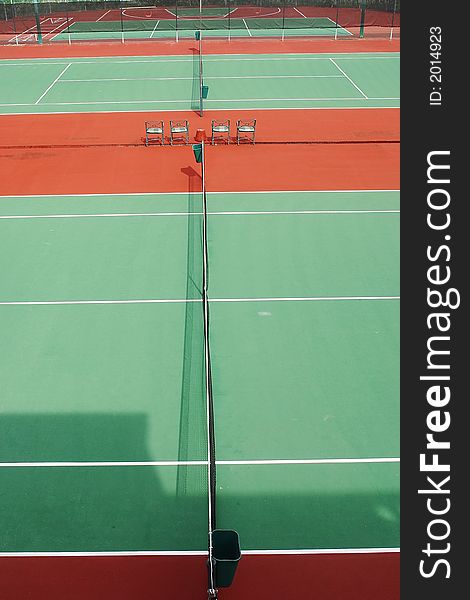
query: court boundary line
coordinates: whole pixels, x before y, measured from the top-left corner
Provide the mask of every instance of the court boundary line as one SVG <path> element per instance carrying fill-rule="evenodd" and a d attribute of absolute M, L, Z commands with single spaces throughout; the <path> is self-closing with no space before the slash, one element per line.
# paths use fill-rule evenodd
<path fill-rule="evenodd" d="M 242 20 L 249 35 L 249 37 L 253 37 L 253 35 L 248 27 L 248 26 L 244 18 L 242 18 Z"/>
<path fill-rule="evenodd" d="M 102 20 L 100 19 L 103 19 L 107 14 L 111 12 L 112 9 L 110 9 L 108 10 L 101 15 L 95 22 L 98 22 Z"/>
<path fill-rule="evenodd" d="M 59 58 L 51 57 L 36 57 L 28 58 L 0 59 L 0 66 L 37 66 L 37 61 L 44 61 L 43 65 L 58 64 L 67 64 L 68 59 L 74 64 L 95 64 L 101 60 L 103 65 L 111 62 L 120 64 L 133 63 L 178 62 L 192 62 L 192 58 L 188 58 L 183 55 L 148 55 L 135 57 L 135 60 L 121 60 L 123 56 L 118 56 L 64 57 Z M 221 61 L 232 60 L 232 58 L 218 58 L 227 56 L 234 57 L 241 57 L 237 60 L 296 60 L 300 57 L 306 60 L 328 60 L 332 56 L 338 59 L 345 60 L 392 59 L 400 59 L 400 52 L 389 52 L 385 53 L 377 52 L 316 53 L 294 53 L 290 53 L 249 55 L 245 54 L 207 54 L 205 59 L 211 61 L 214 57 Z M 31 65 L 26 61 L 32 61 Z M 85 58 L 89 60 L 79 60 Z"/>
<path fill-rule="evenodd" d="M 380 100 L 400 100 L 400 97 L 365 97 L 331 97 L 321 98 L 317 97 L 313 98 L 262 98 L 220 99 L 206 100 L 205 103 L 231 103 L 258 102 L 322 102 L 339 101 L 343 102 L 353 101 Z M 121 101 L 94 101 L 72 102 L 47 102 L 40 105 L 44 107 L 53 106 L 78 106 L 101 105 L 128 105 L 137 104 L 141 105 L 150 104 L 180 104 L 185 103 L 189 105 L 187 99 L 181 100 L 163 100 L 143 100 Z M 0 107 L 33 106 L 37 106 L 37 103 L 0 103 Z M 264 110 L 264 107 L 252 107 L 251 110 Z M 368 106 L 365 108 L 384 108 L 382 107 Z M 250 108 L 240 107 L 240 110 L 250 110 Z M 190 112 L 191 108 L 184 108 L 183 111 Z M 275 110 L 283 110 L 282 108 L 276 107 Z M 322 109 L 328 109 L 331 108 L 327 106 Z M 227 108 L 222 108 L 218 110 L 227 110 Z M 135 112 L 132 110 L 123 112 Z M 77 111 L 78 113 L 87 111 Z M 93 113 L 98 111 L 89 111 Z M 10 113 L 1 113 L 5 115 Z M 289 109 L 289 106 L 284 109 Z"/>
<path fill-rule="evenodd" d="M 150 40 L 153 36 L 157 28 L 159 23 L 160 23 L 160 19 L 158 20 L 157 20 L 156 24 L 149 37 Z"/>
<path fill-rule="evenodd" d="M 207 556 L 208 552 L 203 550 L 185 551 L 178 551 L 167 550 L 163 551 L 94 551 L 86 552 L 82 551 L 56 552 L 0 552 L 0 558 L 55 557 L 103 557 L 108 556 L 112 557 L 153 556 L 179 556 L 183 557 L 198 556 Z M 400 547 L 383 548 L 379 547 L 377 548 L 311 549 L 258 550 L 242 550 L 242 555 L 319 555 L 324 554 L 328 555 L 339 554 L 369 554 L 400 553 Z"/>
<path fill-rule="evenodd" d="M 127 467 L 165 467 L 194 466 L 207 466 L 207 460 L 169 461 L 54 461 L 0 462 L 0 469 L 5 468 L 72 468 Z M 385 457 L 383 458 L 336 458 L 314 459 L 265 459 L 243 460 L 216 460 L 217 466 L 275 466 L 298 465 L 326 465 L 349 464 L 395 464 L 400 463 L 400 458 L 396 457 Z"/>
<path fill-rule="evenodd" d="M 335 30 L 341 30 L 345 32 L 346 32 L 347 35 L 355 37 L 353 36 L 355 35 L 346 28 L 342 26 L 336 21 L 335 21 L 329 17 L 325 17 L 333 23 Z"/>
<path fill-rule="evenodd" d="M 296 10 L 303 18 L 307 19 L 307 18 L 300 10 L 299 11 L 297 7 L 293 7 L 295 11 Z"/>
<path fill-rule="evenodd" d="M 149 213 L 98 213 L 68 214 L 26 215 L 0 215 L 0 220 L 49 219 L 109 218 L 155 217 L 168 217 L 181 216 L 185 217 L 196 216 L 200 216 L 204 213 L 198 212 L 151 212 Z M 400 213 L 400 209 L 388 209 L 386 210 L 320 210 L 276 211 L 208 211 L 206 215 L 213 216 L 253 216 L 286 215 L 329 215 L 372 214 L 393 214 Z"/>
<path fill-rule="evenodd" d="M 346 79 L 346 77 L 339 75 L 251 75 L 247 76 L 205 76 L 204 80 L 233 79 L 295 79 L 331 78 L 340 79 Z M 71 82 L 75 83 L 92 82 L 111 82 L 122 81 L 126 82 L 137 81 L 191 81 L 195 78 L 191 77 L 163 77 L 109 78 L 81 79 L 67 79 L 58 81 L 61 83 L 66 83 Z"/>
<path fill-rule="evenodd" d="M 152 196 L 181 195 L 187 197 L 188 195 L 200 195 L 201 192 L 190 192 L 186 191 L 174 192 L 163 192 L 157 191 L 155 192 L 128 192 L 106 193 L 62 194 L 41 194 L 19 195 L 0 195 L 0 200 L 4 199 L 31 198 L 70 198 L 93 197 L 117 197 Z M 359 189 L 339 190 L 329 190 L 265 190 L 243 191 L 227 191 L 221 190 L 207 191 L 207 195 L 236 194 L 279 194 L 292 193 L 296 194 L 317 193 L 327 194 L 336 193 L 400 193 L 400 189 L 371 189 L 363 190 Z"/>
<path fill-rule="evenodd" d="M 13 301 L 0 301 L 0 306 L 42 306 L 75 305 L 113 305 L 152 304 L 174 304 L 201 303 L 202 299 L 133 299 L 111 300 L 51 300 Z M 317 297 L 270 297 L 248 298 L 209 298 L 209 303 L 238 303 L 261 302 L 305 302 L 336 301 L 382 301 L 399 300 L 401 296 L 321 296 Z"/>
<path fill-rule="evenodd" d="M 368 110 L 372 109 L 376 110 L 387 109 L 400 110 L 399 106 L 373 106 L 332 106 L 320 107 L 316 106 L 298 107 L 297 106 L 291 107 L 253 107 L 249 108 L 243 107 L 236 109 L 241 111 L 258 110 L 266 111 L 267 110 L 304 110 Z M 51 111 L 27 112 L 0 112 L 0 117 L 5 116 L 23 116 L 50 115 L 54 114 L 61 115 L 94 114 L 134 113 L 148 113 L 149 109 L 134 109 L 130 110 L 103 110 L 81 111 Z M 219 112 L 229 110 L 226 108 L 219 108 L 213 107 L 209 110 Z M 177 108 L 170 111 L 173 112 L 190 112 L 190 109 L 181 109 Z M 354 100 L 362 100 L 362 98 L 357 98 Z M 46 106 L 45 104 L 37 106 Z M 385 141 L 378 143 L 387 143 Z"/>

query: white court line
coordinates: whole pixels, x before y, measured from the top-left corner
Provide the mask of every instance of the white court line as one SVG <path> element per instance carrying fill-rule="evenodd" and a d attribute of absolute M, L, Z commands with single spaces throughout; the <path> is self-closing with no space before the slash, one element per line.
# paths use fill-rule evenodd
<path fill-rule="evenodd" d="M 160 23 L 160 20 L 157 20 L 157 21 L 154 28 L 151 33 L 149 37 L 150 38 L 152 38 L 154 33 L 155 32 L 157 28 L 159 23 Z"/>
<path fill-rule="evenodd" d="M 231 54 L 230 56 L 235 58 L 224 58 L 227 54 L 209 54 L 204 57 L 207 62 L 219 62 L 258 61 L 262 62 L 267 61 L 271 62 L 281 60 L 331 60 L 332 56 L 337 60 L 385 60 L 389 59 L 400 60 L 400 52 L 390 52 L 385 56 L 366 56 L 370 53 L 364 52 L 356 52 L 354 56 L 346 54 L 334 54 L 316 55 L 312 56 L 303 54 L 287 53 L 280 56 L 270 56 L 268 54 L 265 58 L 261 56 L 250 57 L 245 54 Z M 155 59 L 150 57 L 146 60 L 113 60 L 118 57 L 109 57 L 108 61 L 103 60 L 103 56 L 92 56 L 90 60 L 78 60 L 71 58 L 74 65 L 110 65 L 136 63 L 142 63 L 146 64 L 176 62 L 184 62 L 193 63 L 192 59 L 182 58 Z M 46 62 L 41 62 L 45 58 L 27 58 L 19 62 L 15 59 L 0 61 L 0 67 L 22 67 L 60 65 L 68 64 L 64 61 L 50 59 Z"/>
<path fill-rule="evenodd" d="M 398 189 L 391 189 L 347 190 L 329 190 L 267 190 L 245 191 L 240 192 L 238 191 L 213 191 L 207 192 L 208 195 L 219 194 L 279 194 L 292 193 L 296 194 L 317 193 L 325 194 L 336 193 L 350 193 L 354 194 L 359 193 L 397 193 L 401 191 Z M 165 194 L 165 192 L 160 192 L 161 194 Z M 58 197 L 62 197 L 59 194 Z M 192 192 L 196 194 L 197 192 Z"/>
<path fill-rule="evenodd" d="M 61 194 L 45 194 L 23 195 L 6 195 L 0 196 L 0 199 L 19 198 L 70 198 L 93 197 L 107 197 L 111 198 L 115 197 L 154 196 L 168 196 L 179 195 L 183 196 L 194 195 L 200 195 L 201 192 L 189 192 L 136 192 L 114 193 Z M 359 194 L 368 193 L 400 193 L 399 189 L 372 189 L 370 190 L 271 190 L 241 191 L 228 191 L 220 190 L 208 191 L 206 195 L 247 194 L 283 194 L 287 193 L 300 194 L 314 194 L 318 193 L 322 194 L 341 193 Z"/>
<path fill-rule="evenodd" d="M 400 296 L 342 296 L 332 297 L 324 296 L 322 297 L 275 297 L 253 298 L 213 298 L 208 301 L 215 303 L 261 302 L 285 302 L 308 301 L 371 301 L 394 300 L 398 300 Z"/>
<path fill-rule="evenodd" d="M 245 26 L 248 32 L 250 37 L 253 37 L 251 32 L 247 25 L 247 24 L 244 18 L 242 19 Z"/>
<path fill-rule="evenodd" d="M 59 35 L 69 26 L 69 22 L 74 20 L 72 19 L 74 18 L 67 18 L 66 20 L 59 25 L 53 29 L 45 33 L 44 32 L 44 36 L 48 36 L 55 31 L 61 27 L 63 27 L 63 30 L 59 32 L 55 35 L 49 38 L 51 40 L 58 36 Z"/>
<path fill-rule="evenodd" d="M 0 552 L 0 558 L 5 557 L 19 558 L 26 557 L 91 557 L 124 556 L 179 556 L 183 557 L 198 556 L 207 556 L 207 550 L 193 551 L 168 551 L 130 551 L 76 552 Z M 242 555 L 307 555 L 336 554 L 366 554 L 399 553 L 401 548 L 395 547 L 390 548 L 354 548 L 348 549 L 344 548 L 334 549 L 296 549 L 274 550 L 242 550 Z"/>
<path fill-rule="evenodd" d="M 205 102 L 241 102 L 250 101 L 257 102 L 261 101 L 266 102 L 270 101 L 275 102 L 281 102 L 304 101 L 346 101 L 359 100 L 363 101 L 369 98 L 366 97 L 362 98 L 352 97 L 327 97 L 299 98 L 273 98 L 253 98 L 225 99 L 211 100 L 209 99 Z M 384 98 L 377 98 L 378 101 Z"/>
<path fill-rule="evenodd" d="M 63 305 L 121 305 L 144 304 L 171 304 L 198 303 L 203 301 L 200 299 L 131 299 L 129 300 L 63 300 L 49 301 L 1 301 L 0 306 L 54 306 Z M 251 298 L 213 298 L 209 299 L 209 303 L 239 303 L 262 302 L 282 302 L 344 301 L 375 301 L 400 300 L 400 296 L 340 296 L 334 297 L 324 296 L 322 297 L 273 297 Z"/>
<path fill-rule="evenodd" d="M 275 550 L 246 550 L 242 551 L 242 554 L 251 555 L 306 555 L 310 554 L 314 555 L 321 554 L 370 554 L 393 553 L 400 553 L 400 547 L 392 547 L 390 548 L 363 548 L 341 549 L 297 549 Z"/>
<path fill-rule="evenodd" d="M 82 300 L 60 301 L 12 301 L 0 302 L 0 306 L 6 306 L 10 305 L 19 306 L 56 305 L 117 305 L 121 304 L 125 305 L 140 304 L 172 304 L 197 303 L 201 302 L 201 299 L 135 299 L 131 300 Z"/>
<path fill-rule="evenodd" d="M 54 40 L 57 37 L 63 33 L 68 28 L 70 24 L 73 24 L 73 19 L 72 17 L 67 20 L 63 29 L 50 38 L 50 41 Z"/>
<path fill-rule="evenodd" d="M 69 63 L 61 72 L 58 76 L 45 91 L 38 99 L 35 103 L 36 106 L 42 99 L 59 80 L 62 75 L 66 72 L 71 65 L 73 63 Z"/>
<path fill-rule="evenodd" d="M 111 9 L 107 11 L 97 19 L 96 18 L 96 22 L 98 22 L 102 19 L 109 13 L 111 12 Z"/>
<path fill-rule="evenodd" d="M 368 110 L 372 108 L 379 110 L 399 110 L 399 106 L 380 106 L 369 105 L 365 106 L 336 106 L 320 107 L 316 106 L 300 107 L 295 106 L 273 107 L 263 107 L 262 111 L 271 110 L 304 110 L 325 110 L 326 107 L 329 110 Z M 53 111 L 48 110 L 37 112 L 0 112 L 0 117 L 17 116 L 22 116 L 27 115 L 33 117 L 39 115 L 71 115 L 84 114 L 83 111 Z M 89 111 L 98 114 L 107 114 L 126 113 L 130 111 L 126 110 L 118 110 L 97 110 Z M 225 108 L 210 107 L 212 112 L 222 112 L 228 110 Z M 189 109 L 179 108 L 174 108 L 171 112 L 188 112 Z M 149 109 L 133 109 L 132 112 L 143 113 L 147 113 Z M 245 111 L 258 109 L 259 107 L 243 107 L 238 109 Z M 362 100 L 362 98 L 354 98 L 354 100 Z"/>
<path fill-rule="evenodd" d="M 72 214 L 23 215 L 0 215 L 0 219 L 9 220 L 38 219 L 66 219 L 89 218 L 113 218 L 146 217 L 201 216 L 203 212 L 149 212 L 145 213 L 94 213 Z M 400 210 L 394 209 L 387 209 L 385 210 L 302 210 L 280 211 L 207 211 L 208 216 L 242 216 L 287 215 L 322 215 L 367 214 L 393 214 L 400 213 Z"/>
<path fill-rule="evenodd" d="M 229 102 L 233 103 L 254 102 L 285 102 L 308 101 L 362 101 L 371 100 L 366 97 L 362 98 L 358 97 L 325 97 L 303 98 L 270 98 L 254 98 L 222 99 L 212 100 L 208 99 L 204 102 L 220 103 Z M 182 100 L 175 99 L 171 100 L 135 100 L 113 101 L 92 101 L 70 102 L 49 102 L 42 105 L 44 106 L 105 105 L 154 104 L 164 104 L 185 103 L 189 105 L 190 102 L 186 99 Z M 0 104 L 0 107 L 31 106 L 35 106 L 37 102 L 33 104 L 19 103 Z M 391 98 L 375 98 L 375 100 L 388 100 Z"/>
<path fill-rule="evenodd" d="M 346 32 L 347 34 L 351 36 L 353 35 L 350 31 L 345 28 L 341 26 L 335 21 L 329 17 L 326 17 L 327 19 L 333 23 L 335 29 L 339 29 Z"/>
<path fill-rule="evenodd" d="M 195 460 L 193 461 L 49 461 L 31 462 L 0 462 L 0 468 L 64 468 L 139 467 L 156 467 L 201 466 L 207 466 L 207 460 Z M 393 464 L 400 463 L 400 458 L 396 457 L 384 458 L 335 458 L 319 459 L 282 459 L 250 460 L 217 460 L 215 464 L 225 466 L 272 466 L 295 465 L 358 464 Z"/>
<path fill-rule="evenodd" d="M 307 19 L 307 17 L 299 10 L 295 7 L 294 6 L 294 10 L 298 12 L 303 18 Z"/>
<path fill-rule="evenodd" d="M 23 31 L 15 34 L 12 38 L 8 40 L 8 44 L 26 34 L 33 29 L 37 28 L 36 22 L 34 25 Z M 39 26 L 43 25 L 49 21 L 50 19 L 51 18 L 47 18 L 42 21 L 40 21 Z M 29 34 L 26 39 L 30 38 L 31 36 L 35 35 L 34 32 L 33 34 Z"/>
<path fill-rule="evenodd" d="M 334 59 L 330 58 L 330 60 L 337 68 L 350 82 L 364 97 L 366 99 L 368 99 L 367 95 L 363 92 L 355 82 L 345 73 L 343 69 L 340 68 L 337 64 Z"/>
<path fill-rule="evenodd" d="M 242 58 L 251 57 L 255 60 L 259 57 L 267 57 L 260 60 L 270 60 L 271 55 L 276 60 L 283 60 L 285 56 L 290 57 L 294 60 L 298 57 L 312 59 L 310 58 L 328 59 L 332 56 L 336 58 L 349 57 L 354 60 L 356 56 L 363 58 L 400 58 L 400 52 L 295 52 L 283 52 L 274 55 L 268 54 L 241 54 L 234 53 L 229 55 L 225 54 L 206 54 L 209 59 L 215 59 L 226 56 L 236 56 Z M 96 56 L 74 57 L 72 61 L 82 63 L 81 58 L 86 58 L 88 64 L 102 61 L 103 63 L 128 62 L 167 62 L 165 54 L 160 58 L 154 55 L 128 57 L 118 56 Z M 8 64 L 21 64 L 27 61 L 36 62 L 47 61 L 46 65 L 51 63 L 60 64 L 61 58 L 37 58 L 31 57 L 29 58 L 6 58 L 0 59 L 0 67 L 3 63 Z M 168 56 L 169 60 L 187 62 L 193 62 L 192 58 L 187 58 L 183 55 L 173 54 Z"/>
<path fill-rule="evenodd" d="M 331 78 L 344 79 L 343 75 L 253 75 L 251 76 L 206 76 L 203 78 L 208 80 L 231 79 L 277 79 L 300 78 L 304 78 L 308 79 L 315 78 Z M 80 83 L 85 82 L 124 81 L 126 82 L 135 81 L 162 81 L 185 80 L 193 81 L 193 77 L 143 77 L 141 78 L 105 78 L 83 79 L 62 79 L 60 83 L 76 82 Z"/>

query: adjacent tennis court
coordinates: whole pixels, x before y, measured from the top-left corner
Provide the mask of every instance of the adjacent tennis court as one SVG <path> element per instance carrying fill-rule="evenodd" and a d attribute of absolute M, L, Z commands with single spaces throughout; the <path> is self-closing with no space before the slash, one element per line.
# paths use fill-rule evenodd
<path fill-rule="evenodd" d="M 304 17 L 284 19 L 280 18 L 237 18 L 187 19 L 180 17 L 174 20 L 170 19 L 148 19 L 142 10 L 133 17 L 126 11 L 126 21 L 114 20 L 94 22 L 75 19 L 69 20 L 63 16 L 62 22 L 52 22 L 49 28 L 54 25 L 51 36 L 51 41 L 68 41 L 72 42 L 92 40 L 172 38 L 188 38 L 193 36 L 195 30 L 202 29 L 206 37 L 294 37 L 317 36 L 321 37 L 352 36 L 353 33 L 330 18 L 312 18 Z"/>
<path fill-rule="evenodd" d="M 197 109 L 199 105 L 199 59 L 196 52 L 192 58 L 187 56 L 66 59 L 10 60 L 0 62 L 0 71 L 4 84 L 0 92 L 0 114 L 17 113 L 76 112 L 147 110 L 180 110 Z M 209 96 L 205 102 L 207 109 L 246 109 L 336 107 L 399 107 L 399 53 L 363 53 L 358 54 L 284 55 L 208 55 L 204 57 L 204 81 L 209 87 Z"/>

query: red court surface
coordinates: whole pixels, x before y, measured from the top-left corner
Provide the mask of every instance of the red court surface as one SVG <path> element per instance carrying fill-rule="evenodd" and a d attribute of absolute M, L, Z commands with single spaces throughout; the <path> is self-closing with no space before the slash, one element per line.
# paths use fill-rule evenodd
<path fill-rule="evenodd" d="M 386 109 L 327 109 L 259 110 L 205 111 L 203 118 L 193 111 L 173 112 L 169 111 L 151 112 L 50 114 L 22 115 L 0 115 L 1 129 L 0 148 L 14 148 L 60 146 L 74 146 L 141 145 L 145 142 L 144 125 L 145 120 L 160 119 L 168 124 L 171 119 L 187 119 L 190 123 L 191 136 L 195 135 L 196 129 L 204 129 L 210 139 L 212 119 L 228 118 L 234 125 L 237 119 L 257 118 L 257 143 L 316 142 L 399 142 L 399 108 Z"/>
<path fill-rule="evenodd" d="M 158 42 L 127 42 L 123 44 L 118 42 L 102 43 L 86 43 L 66 44 L 58 43 L 42 45 L 0 46 L 0 58 L 49 58 L 111 56 L 147 56 L 170 55 L 184 55 L 196 49 L 195 41 L 191 40 L 171 41 L 158 40 Z M 400 41 L 357 39 L 338 40 L 298 39 L 293 40 L 267 39 L 252 39 L 248 42 L 241 40 L 217 40 L 205 39 L 204 44 L 206 54 L 255 54 L 276 53 L 280 54 L 293 53 L 332 53 L 365 52 L 400 52 Z"/>
<path fill-rule="evenodd" d="M 102 148 L 57 148 L 24 150 L 0 149 L 0 169 L 4 174 L 2 184 L 3 195 L 115 193 L 162 192 L 182 192 L 187 191 L 193 176 L 197 179 L 191 147 L 163 147 L 150 149 L 142 147 L 109 147 L 106 152 L 106 162 L 102 158 Z M 298 144 L 279 147 L 275 145 L 207 147 L 207 187 L 213 191 L 221 191 L 228 188 L 232 191 L 283 190 L 298 190 L 397 189 L 399 185 L 399 148 L 397 144 L 358 144 L 322 145 Z"/>

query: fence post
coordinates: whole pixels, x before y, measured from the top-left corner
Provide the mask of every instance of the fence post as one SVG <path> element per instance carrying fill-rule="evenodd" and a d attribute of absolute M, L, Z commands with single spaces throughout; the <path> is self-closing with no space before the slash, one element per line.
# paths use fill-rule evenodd
<path fill-rule="evenodd" d="M 37 32 L 37 42 L 42 45 L 42 35 L 40 19 L 39 8 L 38 0 L 34 0 L 33 6 L 34 8 L 34 12 L 36 24 Z"/>
<path fill-rule="evenodd" d="M 176 0 L 175 3 L 175 41 L 177 42 L 179 41 L 178 32 L 178 1 Z"/>
<path fill-rule="evenodd" d="M 391 27 L 390 34 L 390 41 L 392 41 L 393 37 L 394 23 L 396 11 L 397 0 L 394 1 L 394 6 L 393 10 Z"/>
<path fill-rule="evenodd" d="M 361 5 L 360 8 L 360 38 L 364 38 L 365 17 L 366 15 L 366 0 L 360 0 Z"/>

